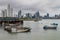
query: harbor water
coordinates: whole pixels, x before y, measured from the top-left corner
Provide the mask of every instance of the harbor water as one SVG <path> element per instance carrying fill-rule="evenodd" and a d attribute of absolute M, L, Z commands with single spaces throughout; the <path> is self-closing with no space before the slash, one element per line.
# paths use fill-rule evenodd
<path fill-rule="evenodd" d="M 26 27 L 30 27 L 31 28 L 31 32 L 25 33 L 9 33 L 3 30 L 5 29 L 1 28 L 0 29 L 0 40 L 60 40 L 60 19 L 42 19 L 44 20 L 33 22 L 35 21 L 24 21 L 24 25 L 22 26 Z M 44 31 L 43 26 L 51 24 L 52 23 L 58 23 L 57 30 L 45 30 Z"/>

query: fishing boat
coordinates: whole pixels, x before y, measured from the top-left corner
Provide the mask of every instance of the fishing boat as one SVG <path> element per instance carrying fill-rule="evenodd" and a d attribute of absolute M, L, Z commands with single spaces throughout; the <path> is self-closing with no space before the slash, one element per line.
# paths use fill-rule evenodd
<path fill-rule="evenodd" d="M 30 32 L 31 29 L 26 27 L 18 28 L 13 28 L 15 27 L 9 28 L 10 27 L 3 29 L 7 31 L 7 32 L 14 33 L 25 32 Z"/>
<path fill-rule="evenodd" d="M 58 24 L 57 23 L 53 23 L 50 25 L 46 25 L 42 28 L 45 29 L 57 29 Z"/>
<path fill-rule="evenodd" d="M 30 32 L 31 30 L 31 28 L 27 27 L 23 27 L 11 26 L 7 26 L 3 29 L 6 30 L 8 32 L 13 33 L 17 33 L 26 32 Z"/>

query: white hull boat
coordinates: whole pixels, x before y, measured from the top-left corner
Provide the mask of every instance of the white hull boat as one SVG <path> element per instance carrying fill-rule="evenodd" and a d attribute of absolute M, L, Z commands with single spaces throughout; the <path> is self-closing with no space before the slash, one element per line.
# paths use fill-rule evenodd
<path fill-rule="evenodd" d="M 50 25 L 46 25 L 42 28 L 45 29 L 57 29 L 58 24 L 54 23 Z"/>

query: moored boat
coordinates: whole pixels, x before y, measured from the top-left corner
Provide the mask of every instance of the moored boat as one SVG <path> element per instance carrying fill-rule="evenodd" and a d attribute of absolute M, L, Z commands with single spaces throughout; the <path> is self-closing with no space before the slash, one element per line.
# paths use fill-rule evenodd
<path fill-rule="evenodd" d="M 4 29 L 5 30 L 8 32 L 13 33 L 24 32 L 30 32 L 31 30 L 31 28 L 27 27 L 20 27 L 20 24 L 19 26 L 13 25 L 7 25 L 9 26 L 5 26 Z"/>
<path fill-rule="evenodd" d="M 12 27 L 10 28 L 5 28 L 6 31 L 11 33 L 15 33 L 24 32 L 30 32 L 31 30 L 31 29 L 27 27 L 17 28 Z"/>
<path fill-rule="evenodd" d="M 57 29 L 58 24 L 54 23 L 50 25 L 46 25 L 42 28 L 45 29 Z"/>

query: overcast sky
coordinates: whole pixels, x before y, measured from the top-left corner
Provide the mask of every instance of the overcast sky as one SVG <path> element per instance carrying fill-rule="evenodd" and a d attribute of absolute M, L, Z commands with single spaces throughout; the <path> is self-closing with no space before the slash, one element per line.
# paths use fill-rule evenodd
<path fill-rule="evenodd" d="M 16 13 L 20 10 L 22 10 L 22 14 L 25 14 L 27 12 L 31 12 L 33 14 L 37 11 L 39 11 L 41 15 L 46 15 L 44 14 L 49 13 L 51 17 L 52 16 L 56 14 L 60 14 L 60 0 L 0 0 L 0 10 L 6 9 L 8 4 L 11 4 L 12 8 L 13 6 L 14 12 L 15 13 Z"/>

